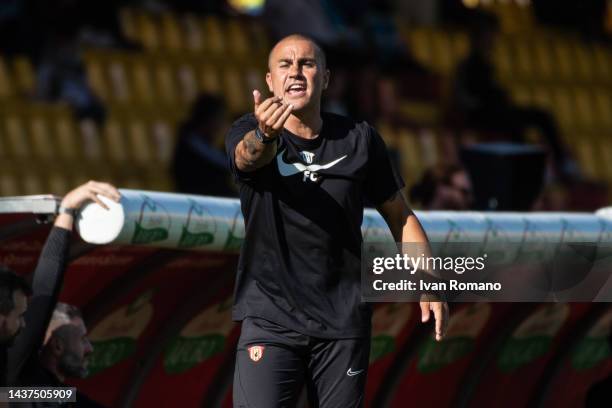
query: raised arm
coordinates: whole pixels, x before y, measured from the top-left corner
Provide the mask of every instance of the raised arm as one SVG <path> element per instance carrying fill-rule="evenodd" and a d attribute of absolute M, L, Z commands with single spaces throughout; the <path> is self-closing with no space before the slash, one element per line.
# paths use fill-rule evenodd
<path fill-rule="evenodd" d="M 260 92 L 256 89 L 253 93 L 254 101 L 254 112 L 263 141 L 258 139 L 256 133 L 257 130 L 253 130 L 246 133 L 235 149 L 235 162 L 238 169 L 243 172 L 251 172 L 256 170 L 267 164 L 274 158 L 277 148 L 277 144 L 275 140 L 282 130 L 285 122 L 290 115 L 293 108 L 293 105 L 283 103 L 280 97 L 271 97 L 262 102 Z"/>
<path fill-rule="evenodd" d="M 16 338 L 8 353 L 7 371 L 9 384 L 14 384 L 29 358 L 36 358 L 38 350 L 42 344 L 49 321 L 58 299 L 63 282 L 64 274 L 68 261 L 68 255 L 74 220 L 70 210 L 78 211 L 86 202 L 91 200 L 106 208 L 108 207 L 101 201 L 97 195 L 105 196 L 117 202 L 120 198 L 120 194 L 114 187 L 108 184 L 91 181 L 67 193 L 60 205 L 68 211 L 58 215 L 51 231 L 46 241 L 34 272 L 32 288 L 33 292 L 25 317 L 26 325 L 22 332 Z"/>

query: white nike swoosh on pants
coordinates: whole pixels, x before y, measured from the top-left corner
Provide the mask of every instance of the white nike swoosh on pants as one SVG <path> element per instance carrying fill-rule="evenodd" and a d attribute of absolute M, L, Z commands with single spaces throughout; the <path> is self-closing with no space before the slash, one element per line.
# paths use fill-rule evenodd
<path fill-rule="evenodd" d="M 331 162 L 324 165 L 313 164 L 309 165 L 305 165 L 301 163 L 287 163 L 282 159 L 283 155 L 286 149 L 277 154 L 277 164 L 280 174 L 285 177 L 294 175 L 295 174 L 303 172 L 306 170 L 313 172 L 321 170 L 328 169 L 332 167 L 342 160 L 347 157 L 347 154 Z"/>

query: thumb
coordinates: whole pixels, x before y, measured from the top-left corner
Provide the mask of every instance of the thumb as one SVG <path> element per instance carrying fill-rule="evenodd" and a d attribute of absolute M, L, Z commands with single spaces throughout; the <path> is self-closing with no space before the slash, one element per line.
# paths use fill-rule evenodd
<path fill-rule="evenodd" d="M 253 91 L 253 95 L 255 108 L 257 108 L 261 102 L 261 93 L 256 89 L 254 90 Z"/>

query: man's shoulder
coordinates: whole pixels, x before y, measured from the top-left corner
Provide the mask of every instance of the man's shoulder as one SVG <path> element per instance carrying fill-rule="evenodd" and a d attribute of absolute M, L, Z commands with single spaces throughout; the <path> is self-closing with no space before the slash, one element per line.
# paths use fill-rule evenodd
<path fill-rule="evenodd" d="M 250 112 L 243 115 L 238 118 L 233 122 L 232 127 L 252 123 L 256 124 L 258 122 L 257 121 L 253 112 Z"/>
<path fill-rule="evenodd" d="M 322 112 L 322 117 L 324 122 L 324 126 L 328 124 L 337 131 L 341 131 L 361 136 L 368 136 L 371 132 L 372 127 L 369 123 L 363 120 L 357 120 L 351 117 L 329 112 Z"/>

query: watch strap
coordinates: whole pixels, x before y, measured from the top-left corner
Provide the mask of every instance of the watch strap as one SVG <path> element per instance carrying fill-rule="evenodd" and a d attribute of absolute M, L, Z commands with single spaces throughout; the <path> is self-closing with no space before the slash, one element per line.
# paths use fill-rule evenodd
<path fill-rule="evenodd" d="M 279 137 L 268 137 L 264 135 L 264 134 L 259 127 L 259 126 L 255 128 L 255 138 L 263 144 L 269 144 L 274 143 L 277 139 Z"/>
<path fill-rule="evenodd" d="M 58 215 L 63 214 L 67 214 L 73 217 L 74 218 L 76 218 L 78 214 L 78 209 L 65 207 L 64 206 L 60 206 L 57 210 L 56 214 Z"/>

